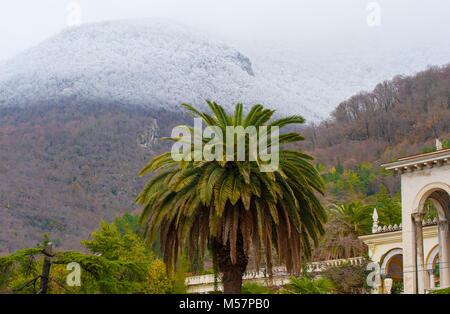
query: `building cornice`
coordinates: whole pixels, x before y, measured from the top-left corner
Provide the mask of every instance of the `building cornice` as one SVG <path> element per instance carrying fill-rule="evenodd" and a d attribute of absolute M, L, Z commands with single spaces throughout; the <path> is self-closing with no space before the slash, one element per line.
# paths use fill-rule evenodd
<path fill-rule="evenodd" d="M 402 241 L 402 231 L 400 230 L 398 231 L 382 233 L 378 233 L 361 236 L 357 237 L 362 241 L 367 244 L 371 243 L 375 244 L 380 243 L 386 243 L 397 242 Z"/>
<path fill-rule="evenodd" d="M 439 167 L 447 164 L 448 166 L 450 159 L 450 149 L 443 149 L 437 151 L 404 157 L 394 162 L 383 164 L 382 167 L 395 172 L 401 175 L 406 172 L 411 172 L 424 169 L 430 169 L 434 167 Z"/>

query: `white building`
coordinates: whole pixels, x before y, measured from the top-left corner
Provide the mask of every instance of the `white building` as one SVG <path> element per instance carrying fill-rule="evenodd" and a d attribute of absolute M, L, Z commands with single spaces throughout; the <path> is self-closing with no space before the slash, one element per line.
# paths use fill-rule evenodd
<path fill-rule="evenodd" d="M 382 166 L 401 176 L 402 216 L 402 224 L 398 226 L 378 226 L 378 219 L 376 209 L 373 216 L 374 220 L 372 234 L 359 237 L 368 245 L 370 259 L 380 265 L 379 280 L 379 285 L 374 289 L 374 293 L 385 293 L 389 292 L 392 282 L 403 282 L 404 293 L 411 294 L 423 294 L 429 289 L 450 287 L 450 162 L 450 149 L 441 149 L 433 152 L 404 157 L 396 161 Z M 214 290 L 214 276 L 210 275 L 189 277 L 185 280 L 191 293 L 206 293 Z M 308 271 L 317 273 L 328 267 L 348 263 L 352 265 L 360 265 L 363 261 L 363 257 L 357 257 L 352 259 L 317 262 L 308 265 Z M 424 221 L 424 205 L 427 200 L 431 200 L 437 209 L 438 219 Z M 264 283 L 267 279 L 267 274 L 263 270 L 255 272 L 249 271 L 244 275 L 244 281 L 256 281 Z M 289 282 L 289 273 L 281 266 L 275 270 L 274 279 L 276 284 L 281 285 Z"/>
<path fill-rule="evenodd" d="M 401 176 L 402 215 L 402 225 L 396 226 L 382 227 L 378 225 L 376 210 L 374 214 L 374 223 L 372 234 L 359 237 L 368 245 L 370 258 L 381 266 L 380 279 L 391 278 L 395 281 L 403 281 L 404 287 L 404 293 L 413 294 L 417 293 L 422 294 L 428 289 L 434 289 L 437 282 L 440 288 L 450 287 L 450 233 L 449 229 L 450 217 L 450 149 L 441 149 L 434 152 L 415 155 L 401 158 L 397 161 L 382 166 Z M 427 200 L 432 201 L 437 210 L 438 218 L 433 221 L 424 221 L 424 205 Z M 381 284 L 375 292 L 382 293 L 386 290 L 381 279 Z"/>

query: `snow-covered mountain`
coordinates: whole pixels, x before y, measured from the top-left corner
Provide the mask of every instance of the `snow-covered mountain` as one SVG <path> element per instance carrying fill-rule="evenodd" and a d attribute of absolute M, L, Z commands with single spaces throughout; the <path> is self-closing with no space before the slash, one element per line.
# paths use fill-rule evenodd
<path fill-rule="evenodd" d="M 263 81 L 254 74 L 250 60 L 238 51 L 222 43 L 212 41 L 198 32 L 179 24 L 162 20 L 143 20 L 141 21 L 119 21 L 98 23 L 67 29 L 35 47 L 24 52 L 10 60 L 0 63 L 0 106 L 30 106 L 42 104 L 57 104 L 69 101 L 74 101 L 95 103 L 101 101 L 121 104 L 171 109 L 176 108 L 184 102 L 201 106 L 205 105 L 204 99 L 209 99 L 230 107 L 239 102 L 250 104 L 260 103 L 271 104 L 275 100 L 279 100 L 284 91 L 280 88 L 264 88 Z M 314 114 L 307 111 L 307 117 Z"/>
<path fill-rule="evenodd" d="M 283 101 L 281 109 L 284 113 L 301 112 L 302 108 L 296 104 L 302 104 L 321 118 L 327 117 L 341 102 L 362 91 L 372 91 L 378 83 L 389 80 L 399 75 L 408 76 L 424 70 L 428 67 L 445 65 L 450 63 L 450 40 L 444 39 L 438 43 L 410 42 L 406 44 L 398 43 L 389 45 L 369 41 L 357 43 L 347 46 L 330 43 L 326 48 L 303 46 L 299 47 L 292 44 L 276 45 L 266 48 L 261 47 L 256 51 L 250 48 L 239 46 L 242 52 L 252 60 L 254 73 L 264 81 L 263 85 L 268 86 L 274 85 L 283 89 Z"/>
<path fill-rule="evenodd" d="M 0 106 L 33 106 L 45 104 L 109 103 L 175 110 L 184 102 L 203 107 L 207 98 L 228 107 L 234 107 L 235 102 L 243 102 L 248 105 L 259 103 L 276 109 L 283 114 L 303 114 L 309 121 L 324 118 L 342 101 L 363 90 L 372 90 L 376 84 L 397 75 L 409 75 L 422 70 L 431 64 L 441 65 L 449 62 L 450 42 L 443 40 L 437 43 L 403 42 L 385 39 L 384 35 L 377 40 L 368 39 L 354 44 L 331 42 L 325 45 L 308 44 L 300 39 L 260 43 L 234 41 L 205 30 L 201 31 L 164 19 L 114 21 L 90 24 L 67 29 L 42 43 L 9 60 L 0 62 Z"/>

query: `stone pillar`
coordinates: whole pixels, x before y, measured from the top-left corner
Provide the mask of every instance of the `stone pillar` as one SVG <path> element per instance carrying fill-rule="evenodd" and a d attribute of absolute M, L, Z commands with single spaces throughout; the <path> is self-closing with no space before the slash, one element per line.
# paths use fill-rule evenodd
<path fill-rule="evenodd" d="M 425 281 L 424 285 L 425 289 L 430 289 L 431 287 L 431 274 L 429 270 L 426 270 L 425 273 Z"/>
<path fill-rule="evenodd" d="M 415 225 L 413 220 L 411 216 L 411 212 L 405 209 L 407 208 L 402 202 L 402 227 L 403 225 L 402 232 L 403 258 L 403 264 L 404 294 L 416 294 L 417 292 L 416 260 L 416 252 Z M 403 203 L 407 196 L 402 196 L 402 201 Z M 401 193 L 404 193 L 403 189 Z"/>
<path fill-rule="evenodd" d="M 429 284 L 430 282 L 429 287 L 430 289 L 434 289 L 435 287 L 435 281 L 434 270 L 429 270 L 429 281 L 430 279 Z"/>
<path fill-rule="evenodd" d="M 423 237 L 422 224 L 424 213 L 413 213 L 412 216 L 414 220 L 415 224 L 415 230 L 416 248 L 417 282 L 417 294 L 424 294 L 425 292 L 426 276 L 426 272 L 424 254 Z"/>
<path fill-rule="evenodd" d="M 439 256 L 440 278 L 440 287 L 444 288 L 446 287 L 450 287 L 450 225 L 449 227 L 450 221 L 446 220 L 440 220 L 439 223 Z"/>

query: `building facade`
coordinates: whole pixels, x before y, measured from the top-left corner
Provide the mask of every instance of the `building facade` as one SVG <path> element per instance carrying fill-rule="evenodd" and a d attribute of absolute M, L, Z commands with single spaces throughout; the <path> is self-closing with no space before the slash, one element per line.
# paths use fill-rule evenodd
<path fill-rule="evenodd" d="M 378 226 L 376 210 L 374 214 L 374 223 L 372 234 L 360 237 L 369 247 L 369 255 L 373 261 L 380 264 L 380 285 L 376 291 L 383 294 L 386 290 L 383 286 L 383 279 L 390 278 L 395 281 L 403 281 L 404 293 L 413 294 L 423 294 L 429 289 L 435 289 L 437 284 L 441 288 L 450 287 L 450 197 L 450 149 L 441 149 L 433 152 L 404 157 L 396 161 L 382 166 L 401 176 L 402 216 L 402 225 L 396 226 L 382 227 Z M 427 199 L 432 202 L 437 211 L 437 217 L 432 221 L 424 221 L 425 212 L 424 206 Z"/>
<path fill-rule="evenodd" d="M 387 226 L 378 226 L 378 213 L 374 209 L 372 234 L 359 237 L 367 245 L 370 259 L 379 265 L 377 273 L 377 284 L 372 293 L 390 293 L 393 284 L 402 284 L 404 293 L 411 294 L 422 294 L 433 289 L 450 287 L 450 149 L 440 149 L 433 152 L 415 155 L 401 158 L 394 162 L 382 165 L 387 169 L 401 176 L 402 220 L 401 225 Z M 191 293 L 207 293 L 213 291 L 215 287 L 213 275 L 192 276 L 185 280 Z M 364 259 L 360 256 L 349 260 L 336 260 L 319 262 L 308 264 L 308 271 L 317 274 L 328 267 L 348 263 L 352 265 L 361 265 Z M 253 281 L 267 284 L 268 277 L 264 270 L 247 272 L 244 277 L 244 281 Z M 273 278 L 273 284 L 282 285 L 289 282 L 289 275 L 283 266 L 276 268 Z M 431 219 L 425 219 L 425 204 L 429 199 L 437 210 L 436 218 Z M 221 283 L 217 289 L 221 290 Z"/>

